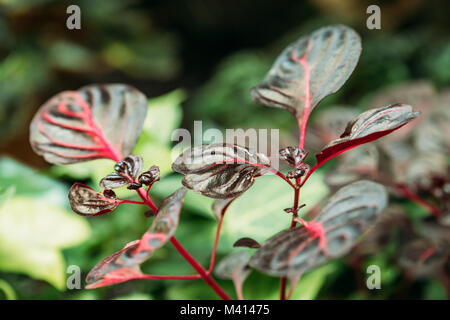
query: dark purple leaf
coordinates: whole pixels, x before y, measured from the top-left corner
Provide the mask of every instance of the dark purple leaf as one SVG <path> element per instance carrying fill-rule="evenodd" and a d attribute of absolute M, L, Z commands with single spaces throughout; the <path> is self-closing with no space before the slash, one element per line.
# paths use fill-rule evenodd
<path fill-rule="evenodd" d="M 411 106 L 399 104 L 366 111 L 347 124 L 347 127 L 339 139 L 334 140 L 327 145 L 320 153 L 316 155 L 317 162 L 315 166 L 308 172 L 308 176 L 324 163 L 338 155 L 348 150 L 358 146 L 378 139 L 400 128 L 418 116 L 419 112 L 413 112 Z"/>
<path fill-rule="evenodd" d="M 307 36 L 302 37 L 285 49 L 276 60 L 262 84 L 252 89 L 251 94 L 254 101 L 263 105 L 286 109 L 298 118 L 304 113 L 307 99 L 311 102 L 310 110 L 307 110 L 307 115 L 325 97 L 337 91 L 345 82 L 353 71 L 359 59 L 361 48 L 360 38 L 354 30 L 341 25 L 335 25 L 322 28 Z"/>
<path fill-rule="evenodd" d="M 142 165 L 143 161 L 141 157 L 136 155 L 128 155 L 125 159 L 118 162 L 114 167 L 116 173 L 112 173 L 108 175 L 99 182 L 99 186 L 105 189 L 112 189 L 121 187 L 127 185 L 131 184 L 134 186 L 129 189 L 137 189 L 141 187 L 141 185 L 135 182 L 138 175 L 142 169 Z"/>
<path fill-rule="evenodd" d="M 260 175 L 263 169 L 270 166 L 270 161 L 265 155 L 257 153 L 253 154 L 243 147 L 229 144 L 213 144 L 194 147 L 186 151 L 176 159 L 172 166 L 173 170 L 185 175 L 182 181 L 183 185 L 192 190 L 203 195 L 214 198 L 234 198 L 247 190 L 253 185 L 255 176 Z"/>
<path fill-rule="evenodd" d="M 291 171 L 290 171 L 286 174 L 286 178 L 291 179 L 297 179 L 303 176 L 308 172 L 310 168 L 309 165 L 302 163 L 296 166 L 298 167 L 295 170 Z"/>
<path fill-rule="evenodd" d="M 143 159 L 140 156 L 136 155 L 130 155 L 125 158 L 125 159 L 118 162 L 114 167 L 115 171 L 119 174 L 130 178 L 130 180 L 135 180 L 140 172 L 141 172 L 143 163 Z"/>
<path fill-rule="evenodd" d="M 251 238 L 245 237 L 236 241 L 233 245 L 233 247 L 240 247 L 255 248 L 259 248 L 261 245 L 255 240 Z"/>
<path fill-rule="evenodd" d="M 332 196 L 327 204 L 313 220 L 291 230 L 282 231 L 265 242 L 256 252 L 250 260 L 250 266 L 258 270 L 273 276 L 286 276 L 290 277 L 302 274 L 326 262 L 331 259 L 340 257 L 348 253 L 360 237 L 376 220 L 387 204 L 387 196 L 385 188 L 381 185 L 368 181 L 358 181 L 341 189 Z"/>
<path fill-rule="evenodd" d="M 175 233 L 178 223 L 183 201 L 187 190 L 184 188 L 180 188 L 164 200 L 149 230 L 143 235 L 141 239 L 129 243 L 121 250 L 109 256 L 96 265 L 89 273 L 86 280 L 89 285 L 87 288 L 94 288 L 138 278 L 141 274 L 139 270 L 139 265 L 148 259 L 154 251 L 162 247 Z"/>
<path fill-rule="evenodd" d="M 70 189 L 68 194 L 70 205 L 72 210 L 78 214 L 85 216 L 95 216 L 107 213 L 115 209 L 120 203 L 113 192 L 109 190 L 103 194 L 97 192 L 89 187 L 79 183 L 75 183 Z"/>
<path fill-rule="evenodd" d="M 109 174 L 99 182 L 99 186 L 102 188 L 107 189 L 113 189 L 121 187 L 126 185 L 130 183 L 131 182 L 129 178 L 125 176 L 120 175 L 116 173 L 112 173 L 110 174 Z"/>
<path fill-rule="evenodd" d="M 160 179 L 160 171 L 158 166 L 152 166 L 151 168 L 144 172 L 140 175 L 138 180 L 142 185 L 146 185 L 148 186 L 152 184 Z"/>
<path fill-rule="evenodd" d="M 280 158 L 284 160 L 294 167 L 303 162 L 303 161 L 306 157 L 308 153 L 309 152 L 300 149 L 296 147 L 288 147 L 281 149 L 279 152 Z"/>
<path fill-rule="evenodd" d="M 56 95 L 41 106 L 31 123 L 30 130 L 30 141 L 33 148 L 36 153 L 43 156 L 48 162 L 56 164 L 70 164 L 100 158 L 110 158 L 117 162 L 129 155 L 134 147 L 141 132 L 147 109 L 147 100 L 144 94 L 131 86 L 120 84 L 109 84 L 107 85 L 91 85 L 83 87 L 77 91 L 65 91 Z"/>
<path fill-rule="evenodd" d="M 405 83 L 397 84 L 382 89 L 375 94 L 370 104 L 372 108 L 376 108 L 378 106 L 389 105 L 402 103 L 414 106 L 415 110 L 419 111 L 422 115 L 421 119 L 416 120 L 419 122 L 426 118 L 427 113 L 431 110 L 435 100 L 436 92 L 431 82 L 423 80 L 418 80 Z M 405 136 L 413 129 L 410 127 L 391 135 L 390 135 L 388 140 L 403 140 Z"/>

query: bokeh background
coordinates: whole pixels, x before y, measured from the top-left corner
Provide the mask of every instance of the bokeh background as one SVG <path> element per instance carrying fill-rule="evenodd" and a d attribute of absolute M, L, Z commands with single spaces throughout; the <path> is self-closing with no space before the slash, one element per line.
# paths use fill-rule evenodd
<path fill-rule="evenodd" d="M 363 52 L 354 73 L 340 91 L 324 100 L 316 110 L 325 110 L 334 104 L 350 105 L 359 110 L 367 109 L 373 96 L 385 87 L 424 78 L 438 91 L 450 86 L 450 3 L 446 1 L 411 0 L 377 1 L 353 0 L 259 1 L 176 1 L 100 0 L 94 1 L 0 0 L 0 203 L 3 207 L 0 216 L 0 298 L 43 299 L 215 299 L 214 293 L 201 281 L 135 281 L 96 290 L 67 290 L 65 284 L 67 265 L 79 265 L 84 276 L 96 263 L 128 242 L 139 238 L 149 225 L 142 209 L 132 205 L 123 205 L 112 214 L 92 219 L 77 217 L 68 207 L 67 190 L 75 180 L 95 187 L 99 179 L 111 171 L 113 164 L 103 160 L 69 166 L 50 166 L 32 152 L 28 140 L 28 126 L 33 114 L 42 103 L 58 92 L 92 83 L 122 82 L 136 86 L 150 98 L 145 128 L 135 153 L 143 155 L 147 165 L 158 164 L 165 176 L 152 194 L 159 202 L 179 185 L 180 178 L 170 173 L 171 132 L 178 127 L 192 129 L 193 120 L 203 120 L 203 128 L 280 128 L 281 146 L 296 144 L 297 124 L 287 112 L 259 106 L 250 100 L 249 89 L 260 82 L 281 49 L 300 36 L 328 24 L 343 23 L 353 27 L 362 37 Z M 405 276 L 393 261 L 395 244 L 355 265 L 346 258 L 332 262 L 304 276 L 293 295 L 294 299 L 362 298 L 379 299 L 405 298 L 428 299 L 447 299 L 447 292 L 442 280 L 431 277 L 412 279 Z M 281 212 L 291 201 L 281 182 L 271 180 L 255 186 L 241 203 L 231 208 L 219 247 L 219 258 L 231 251 L 233 242 L 241 236 L 251 236 L 261 241 L 288 225 L 289 217 Z M 204 264 L 208 263 L 217 221 L 210 210 L 211 200 L 189 193 L 176 237 Z M 148 273 L 187 274 L 193 271 L 169 245 L 155 254 L 144 266 Z M 244 286 L 244 296 L 255 299 L 276 299 L 278 295 L 278 280 L 253 272 Z M 302 195 L 304 201 L 311 207 L 330 192 L 323 180 L 326 171 L 316 176 Z M 382 290 L 368 290 L 365 286 L 365 265 L 368 261 L 383 266 Z M 82 30 L 66 29 L 66 6 L 77 3 L 81 7 Z M 366 6 L 375 3 L 381 7 L 382 30 L 366 29 Z M 417 216 L 424 216 L 423 209 L 394 198 Z M 231 281 L 219 280 L 227 291 L 233 292 Z M 311 121 L 316 123 L 320 113 L 314 113 Z"/>

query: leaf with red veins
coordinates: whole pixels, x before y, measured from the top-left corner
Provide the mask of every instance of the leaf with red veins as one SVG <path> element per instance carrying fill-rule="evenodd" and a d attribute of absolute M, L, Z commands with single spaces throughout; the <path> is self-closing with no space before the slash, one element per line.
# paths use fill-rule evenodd
<path fill-rule="evenodd" d="M 115 283 L 139 278 L 142 274 L 140 272 L 139 265 L 151 257 L 153 252 L 163 246 L 174 234 L 178 225 L 182 204 L 187 190 L 184 188 L 180 188 L 164 200 L 149 230 L 143 235 L 141 239 L 129 243 L 121 250 L 112 254 L 97 264 L 89 273 L 86 280 L 89 285 L 87 288 L 94 288 Z"/>
<path fill-rule="evenodd" d="M 175 233 L 179 222 L 179 218 L 183 203 L 187 190 L 186 188 L 180 188 L 163 201 L 155 218 L 149 230 L 143 235 L 140 245 L 139 250 L 155 250 L 163 246 Z"/>
<path fill-rule="evenodd" d="M 346 129 L 339 139 L 334 140 L 327 145 L 320 153 L 316 155 L 317 163 L 308 173 L 304 180 L 305 181 L 315 170 L 326 162 L 338 155 L 348 150 L 356 147 L 360 145 L 368 143 L 378 139 L 400 128 L 417 117 L 420 112 L 413 112 L 411 106 L 402 104 L 398 104 L 380 108 L 368 110 L 349 122 Z"/>
<path fill-rule="evenodd" d="M 291 277 L 300 275 L 327 262 L 328 260 L 341 257 L 349 252 L 365 232 L 376 220 L 387 204 L 387 192 L 382 185 L 369 181 L 362 180 L 351 184 L 341 189 L 333 195 L 325 206 L 313 220 L 308 222 L 302 221 L 303 225 L 290 230 L 285 230 L 268 239 L 256 252 L 250 260 L 250 266 L 260 271 L 273 276 L 286 276 Z"/>
<path fill-rule="evenodd" d="M 110 275 L 117 277 L 117 271 L 125 268 L 134 270 L 139 273 L 139 264 L 142 259 L 142 255 L 138 255 L 134 254 L 139 245 L 140 240 L 135 240 L 125 245 L 124 248 L 112 254 L 104 259 L 95 266 L 88 274 L 85 281 L 89 284 L 93 284 L 102 283 L 105 278 Z M 91 287 L 91 288 L 100 286 L 99 285 Z"/>
<path fill-rule="evenodd" d="M 68 194 L 70 205 L 73 211 L 79 215 L 88 216 L 95 216 L 107 213 L 113 210 L 120 204 L 120 200 L 118 200 L 114 193 L 110 190 L 102 194 L 97 192 L 91 188 L 85 185 L 78 183 L 74 183 L 70 189 Z"/>
<path fill-rule="evenodd" d="M 285 49 L 277 59 L 267 75 L 263 83 L 252 89 L 251 94 L 252 98 L 255 102 L 263 105 L 285 109 L 298 118 L 307 117 L 319 102 L 328 95 L 334 93 L 342 86 L 352 73 L 359 59 L 361 48 L 360 38 L 354 30 L 342 25 L 332 25 L 317 30 L 311 34 L 300 38 Z"/>
<path fill-rule="evenodd" d="M 121 187 L 132 183 L 136 181 L 138 175 L 142 169 L 143 160 L 140 156 L 136 155 L 128 155 L 125 159 L 118 162 L 114 167 L 117 173 L 112 173 L 108 175 L 99 182 L 99 186 L 105 189 L 112 189 Z"/>
<path fill-rule="evenodd" d="M 101 158 L 108 158 L 117 162 L 131 153 L 141 132 L 147 109 L 147 100 L 144 94 L 133 87 L 121 84 L 109 84 L 105 85 L 91 85 L 83 87 L 76 91 L 64 91 L 54 96 L 41 106 L 31 122 L 30 129 L 30 140 L 33 150 L 47 161 L 54 164 L 69 164 Z"/>
<path fill-rule="evenodd" d="M 86 289 L 93 289 L 112 285 L 135 279 L 141 279 L 146 277 L 138 268 L 132 267 L 134 268 L 126 267 L 120 269 L 114 270 L 107 274 L 100 280 L 85 286 Z"/>
<path fill-rule="evenodd" d="M 261 175 L 263 171 L 271 165 L 270 161 L 266 155 L 258 153 L 253 153 L 241 146 L 229 144 L 219 144 L 214 144 L 197 146 L 187 150 L 176 159 L 172 166 L 173 170 L 185 175 L 182 181 L 184 186 L 196 192 L 208 197 L 219 199 L 230 198 L 234 198 L 246 191 L 253 185 L 255 177 Z"/>

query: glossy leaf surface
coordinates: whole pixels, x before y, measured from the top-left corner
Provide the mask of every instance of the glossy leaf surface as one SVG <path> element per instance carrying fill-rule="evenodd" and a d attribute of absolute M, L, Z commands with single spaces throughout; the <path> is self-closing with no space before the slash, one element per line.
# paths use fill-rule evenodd
<path fill-rule="evenodd" d="M 136 155 L 128 155 L 125 159 L 118 162 L 114 167 L 117 172 L 109 174 L 99 182 L 99 186 L 105 189 L 112 189 L 121 187 L 132 183 L 136 181 L 138 175 L 142 169 L 142 165 L 143 161 L 141 157 Z"/>
<path fill-rule="evenodd" d="M 342 86 L 352 73 L 359 59 L 361 48 L 361 40 L 355 31 L 342 25 L 334 25 L 319 29 L 307 36 L 302 37 L 285 49 L 276 60 L 262 84 L 252 89 L 251 94 L 253 100 L 259 104 L 286 109 L 297 117 L 301 117 L 304 112 L 308 99 L 310 102 L 310 109 L 306 111 L 308 115 L 316 105 L 326 96 L 337 91 Z"/>
<path fill-rule="evenodd" d="M 186 151 L 176 159 L 172 166 L 173 170 L 185 175 L 182 181 L 183 185 L 192 190 L 212 198 L 232 198 L 237 196 L 249 189 L 254 184 L 254 177 L 261 174 L 264 168 L 270 166 L 270 161 L 265 155 L 256 153 L 256 154 L 250 152 L 245 148 L 240 146 L 228 144 L 213 144 L 194 147 Z"/>
<path fill-rule="evenodd" d="M 91 85 L 83 87 L 76 91 L 65 91 L 54 96 L 41 106 L 32 121 L 30 128 L 30 142 L 35 152 L 44 157 L 46 161 L 55 164 L 69 164 L 101 158 L 108 158 L 117 162 L 131 153 L 141 132 L 147 109 L 147 100 L 144 94 L 131 86 L 120 84 L 109 84 L 107 85 Z"/>
<path fill-rule="evenodd" d="M 342 153 L 357 146 L 371 142 L 380 138 L 400 128 L 418 116 L 420 112 L 413 112 L 412 107 L 408 105 L 398 104 L 370 110 L 363 113 L 348 123 L 346 129 L 339 139 L 331 141 L 320 153 L 316 155 L 317 162 L 315 166 L 309 171 L 307 176 L 311 175 L 316 169 L 329 160 Z"/>
<path fill-rule="evenodd" d="M 70 204 L 72 210 L 78 214 L 85 216 L 95 216 L 107 213 L 115 209 L 120 203 L 112 191 L 107 192 L 103 194 L 97 192 L 89 187 L 79 183 L 75 183 L 71 188 L 68 195 Z"/>
<path fill-rule="evenodd" d="M 243 238 L 241 238 L 234 243 L 233 247 L 240 247 L 255 248 L 259 248 L 261 245 L 255 240 L 251 238 L 245 237 Z"/>
<path fill-rule="evenodd" d="M 180 188 L 164 200 L 149 230 L 143 235 L 141 239 L 129 243 L 121 250 L 110 255 L 95 266 L 89 273 L 86 280 L 88 284 L 87 288 L 95 288 L 116 283 L 138 278 L 143 276 L 139 269 L 139 265 L 148 259 L 154 251 L 162 247 L 175 233 L 178 223 L 183 201 L 187 190 L 184 188 Z"/>
<path fill-rule="evenodd" d="M 314 219 L 307 228 L 303 225 L 290 230 L 282 231 L 265 242 L 250 259 L 250 266 L 265 273 L 275 276 L 294 276 L 299 275 L 332 259 L 340 257 L 348 253 L 362 234 L 375 222 L 379 214 L 387 206 L 387 195 L 384 187 L 376 183 L 362 180 L 351 184 L 339 190 L 335 195 L 331 197 L 327 204 Z"/>

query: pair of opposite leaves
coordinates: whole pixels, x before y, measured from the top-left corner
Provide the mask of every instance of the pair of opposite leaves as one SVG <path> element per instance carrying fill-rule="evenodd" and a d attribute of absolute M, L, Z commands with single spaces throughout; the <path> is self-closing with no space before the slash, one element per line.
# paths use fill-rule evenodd
<path fill-rule="evenodd" d="M 147 109 L 147 102 L 145 96 L 134 88 L 127 85 L 112 84 L 87 86 L 75 91 L 67 91 L 54 96 L 42 106 L 31 123 L 30 138 L 33 149 L 49 162 L 59 164 L 68 164 L 100 158 L 109 158 L 117 162 L 131 153 L 141 132 Z M 338 90 L 351 74 L 358 60 L 361 48 L 359 37 L 352 29 L 342 26 L 332 26 L 318 30 L 309 36 L 303 37 L 287 48 L 279 57 L 269 72 L 263 84 L 252 89 L 252 96 L 255 101 L 265 105 L 284 108 L 298 118 L 309 114 L 316 105 L 326 96 Z M 184 174 L 183 185 L 195 191 L 214 198 L 233 198 L 250 188 L 254 181 L 254 177 L 262 174 L 264 168 L 270 167 L 270 162 L 265 155 L 252 153 L 240 146 L 215 144 L 207 146 L 199 146 L 185 152 L 173 163 L 173 169 Z M 341 138 L 331 142 L 317 156 L 316 168 L 336 155 L 358 145 L 375 140 L 399 128 L 417 116 L 408 105 L 395 105 L 367 111 L 349 123 Z M 309 110 L 305 109 L 306 101 L 310 102 Z"/>

